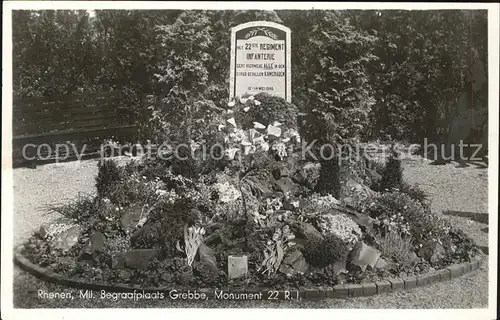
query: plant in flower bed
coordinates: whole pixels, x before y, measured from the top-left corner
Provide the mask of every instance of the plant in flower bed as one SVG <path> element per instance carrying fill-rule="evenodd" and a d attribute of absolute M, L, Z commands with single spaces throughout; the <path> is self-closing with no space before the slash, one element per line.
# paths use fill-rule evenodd
<path fill-rule="evenodd" d="M 418 190 L 405 193 L 394 190 L 362 197 L 364 202 L 357 205 L 363 212 L 348 209 L 343 200 L 314 185 L 320 180 L 326 181 L 332 172 L 321 170 L 322 163 L 302 162 L 297 155 L 302 141 L 296 118 L 296 107 L 279 98 L 259 95 L 243 97 L 229 102 L 223 113 L 212 117 L 201 109 L 203 120 L 194 134 L 186 136 L 193 158 L 185 161 L 177 159 L 162 160 L 157 156 L 119 166 L 110 159 L 100 164 L 96 182 L 97 195 L 81 197 L 68 204 L 51 208 L 67 217 L 63 230 L 44 227 L 25 244 L 23 253 L 34 262 L 66 275 L 111 283 L 127 283 L 145 286 L 175 286 L 195 287 L 250 286 L 283 288 L 316 285 L 333 285 L 340 282 L 358 282 L 370 277 L 393 276 L 405 271 L 414 273 L 418 264 L 425 270 L 431 265 L 436 266 L 469 258 L 473 253 L 474 245 L 462 234 L 452 229 L 421 206 Z M 228 278 L 228 255 L 247 255 L 249 272 L 241 278 Z M 218 155 L 222 157 L 215 162 L 199 156 L 205 144 L 222 146 Z M 389 262 L 389 266 L 379 266 L 377 252 Z M 352 165 L 343 175 L 362 170 L 362 166 Z M 354 178 L 362 184 L 364 172 L 358 172 Z M 357 269 L 349 268 L 357 263 Z M 408 196 L 412 192 L 418 196 Z"/>
<path fill-rule="evenodd" d="M 396 191 L 379 195 L 376 199 L 372 199 L 366 211 L 371 216 L 380 220 L 379 230 L 379 245 L 386 246 L 390 243 L 394 244 L 399 243 L 404 246 L 403 251 L 407 251 L 410 244 L 412 248 L 410 254 L 415 254 L 432 265 L 438 267 L 454 262 L 470 261 L 470 257 L 478 253 L 472 240 L 460 231 L 454 228 L 445 220 L 430 212 L 418 201 L 411 198 L 408 194 Z M 407 261 L 401 257 L 398 259 L 396 254 L 394 258 L 403 264 Z"/>

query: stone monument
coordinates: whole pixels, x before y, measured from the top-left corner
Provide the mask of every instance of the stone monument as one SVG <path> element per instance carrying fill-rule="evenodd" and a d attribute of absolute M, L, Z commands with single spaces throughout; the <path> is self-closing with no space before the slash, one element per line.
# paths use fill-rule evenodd
<path fill-rule="evenodd" d="M 291 103 L 291 32 L 289 28 L 277 23 L 262 21 L 253 21 L 233 27 L 231 31 L 231 50 L 230 73 L 230 99 L 247 94 L 255 95 L 262 92 L 281 97 Z"/>

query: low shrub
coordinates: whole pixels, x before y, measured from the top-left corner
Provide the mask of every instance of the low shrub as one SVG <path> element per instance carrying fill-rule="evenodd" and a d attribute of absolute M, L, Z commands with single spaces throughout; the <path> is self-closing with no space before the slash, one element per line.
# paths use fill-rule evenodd
<path fill-rule="evenodd" d="M 254 128 L 253 122 L 258 122 L 267 126 L 275 121 L 279 122 L 289 128 L 296 130 L 298 129 L 297 119 L 298 109 L 294 104 L 287 102 L 282 98 L 270 95 L 266 93 L 260 93 L 252 97 L 250 96 L 243 97 L 237 101 L 239 107 L 235 109 L 235 118 L 238 124 L 239 122 L 244 130 Z M 251 104 L 246 102 L 248 98 L 256 100 L 260 103 L 258 105 L 252 103 L 249 109 L 245 107 Z"/>
<path fill-rule="evenodd" d="M 319 214 L 324 213 L 328 213 L 335 209 L 339 207 L 340 201 L 338 200 L 330 194 L 322 195 L 317 193 L 313 193 L 312 195 L 304 200 L 302 206 L 301 211 L 307 213 Z"/>
<path fill-rule="evenodd" d="M 192 210 L 197 206 L 191 199 L 181 198 L 173 202 L 166 201 L 156 206 L 154 210 L 150 213 L 150 217 L 143 227 L 131 238 L 132 246 L 140 248 L 154 248 L 159 250 L 162 255 L 169 256 L 174 256 L 178 254 L 176 250 L 176 241 L 183 243 L 183 229 L 185 225 L 191 226 L 196 224 L 199 218 L 196 210 Z"/>
<path fill-rule="evenodd" d="M 329 235 L 322 239 L 312 239 L 307 241 L 302 252 L 307 262 L 313 266 L 320 268 L 322 268 L 339 261 L 345 260 L 349 252 L 349 249 L 347 244 L 335 235 Z"/>
<path fill-rule="evenodd" d="M 476 245 L 472 239 L 460 229 L 453 228 L 449 231 L 450 243 L 445 246 L 453 249 L 448 251 L 450 252 L 451 260 L 460 262 L 465 261 L 470 261 L 471 257 L 477 253 L 478 249 Z"/>
<path fill-rule="evenodd" d="M 383 257 L 389 258 L 398 263 L 402 263 L 403 264 L 410 260 L 410 255 L 413 251 L 413 246 L 411 242 L 411 238 L 407 236 L 405 238 L 399 233 L 395 231 L 391 231 L 382 235 L 378 234 L 375 238 L 375 241 L 379 250 L 381 251 Z"/>
<path fill-rule="evenodd" d="M 328 235 L 332 234 L 336 236 L 344 242 L 348 243 L 353 244 L 360 240 L 363 235 L 361 230 L 357 224 L 353 220 L 347 216 L 343 214 L 324 214 L 319 216 L 316 221 L 318 228 L 323 234 Z"/>
<path fill-rule="evenodd" d="M 98 162 L 98 173 L 96 179 L 96 187 L 98 196 L 102 198 L 108 197 L 111 189 L 120 181 L 121 177 L 121 171 L 116 162 L 112 159 L 106 159 L 106 160 Z"/>
<path fill-rule="evenodd" d="M 408 196 L 414 200 L 418 201 L 426 210 L 430 210 L 429 204 L 429 200 L 428 196 L 421 188 L 416 185 L 411 185 L 407 183 L 403 182 L 400 187 L 400 191 L 403 193 L 407 194 Z"/>
<path fill-rule="evenodd" d="M 370 203 L 365 210 L 372 218 L 378 218 L 381 223 L 379 227 L 381 232 L 395 231 L 400 233 L 404 236 L 409 235 L 415 248 L 419 248 L 432 242 L 444 242 L 449 238 L 448 233 L 450 227 L 444 220 L 428 211 L 417 201 L 412 199 L 409 195 L 396 191 L 381 194 L 373 199 L 369 199 Z"/>
<path fill-rule="evenodd" d="M 47 207 L 47 211 L 51 212 L 55 212 L 60 214 L 68 218 L 77 220 L 78 222 L 82 222 L 87 220 L 91 217 L 97 215 L 99 212 L 99 206 L 94 197 L 90 195 L 79 194 L 76 198 L 68 203 L 61 205 L 52 205 Z"/>
<path fill-rule="evenodd" d="M 124 179 L 119 183 L 112 184 L 105 193 L 112 203 L 122 207 L 138 204 L 143 204 L 156 190 L 154 181 L 148 181 L 147 178 L 136 173 L 131 175 Z"/>

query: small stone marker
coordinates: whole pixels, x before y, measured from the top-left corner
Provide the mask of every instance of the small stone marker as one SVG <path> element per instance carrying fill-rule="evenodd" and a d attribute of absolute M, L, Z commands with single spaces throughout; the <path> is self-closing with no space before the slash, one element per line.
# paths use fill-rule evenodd
<path fill-rule="evenodd" d="M 228 256 L 228 275 L 229 279 L 236 279 L 247 275 L 248 271 L 248 258 L 246 255 L 242 256 L 234 256 L 230 255 L 232 256 Z"/>
<path fill-rule="evenodd" d="M 235 26 L 231 31 L 231 50 L 230 73 L 230 98 L 240 97 L 246 94 L 254 95 L 262 92 L 281 97 L 291 103 L 291 33 L 290 29 L 280 24 L 266 21 L 254 21 Z"/>

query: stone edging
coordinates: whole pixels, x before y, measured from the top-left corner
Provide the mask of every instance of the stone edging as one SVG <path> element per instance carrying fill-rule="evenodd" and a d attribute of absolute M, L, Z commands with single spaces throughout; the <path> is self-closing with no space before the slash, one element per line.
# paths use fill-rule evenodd
<path fill-rule="evenodd" d="M 473 258 L 471 262 L 467 262 L 452 265 L 440 270 L 433 271 L 420 275 L 407 277 L 400 279 L 395 279 L 359 284 L 348 284 L 336 285 L 332 287 L 321 287 L 304 289 L 289 291 L 284 290 L 248 289 L 237 288 L 228 290 L 218 289 L 216 290 L 223 290 L 227 293 L 263 293 L 273 292 L 275 300 L 292 299 L 309 299 L 340 298 L 370 296 L 382 293 L 397 291 L 419 287 L 456 278 L 462 275 L 478 269 L 488 257 L 482 254 Z M 50 282 L 75 288 L 94 290 L 105 290 L 111 292 L 126 292 L 141 291 L 148 292 L 171 291 L 173 287 L 152 287 L 144 288 L 139 285 L 115 284 L 107 284 L 95 282 L 90 282 L 84 279 L 78 278 L 72 279 L 55 273 L 48 269 L 39 266 L 32 263 L 20 253 L 21 246 L 14 250 L 14 261 L 22 269 L 37 277 Z M 215 294 L 215 289 L 192 289 L 200 293 L 204 293 L 209 298 L 213 298 Z"/>

